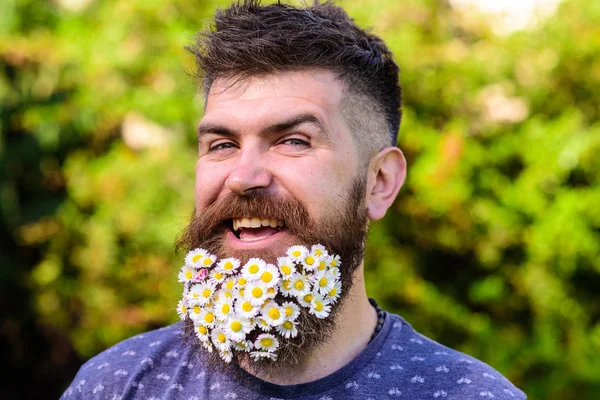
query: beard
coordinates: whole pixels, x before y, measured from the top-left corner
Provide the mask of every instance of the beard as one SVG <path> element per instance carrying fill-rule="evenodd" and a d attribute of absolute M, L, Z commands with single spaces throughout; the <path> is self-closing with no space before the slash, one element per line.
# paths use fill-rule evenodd
<path fill-rule="evenodd" d="M 298 365 L 300 359 L 308 355 L 329 339 L 335 329 L 337 317 L 352 286 L 354 273 L 361 264 L 364 254 L 368 223 L 367 211 L 364 202 L 366 190 L 366 176 L 359 176 L 354 181 L 340 205 L 334 204 L 330 213 L 317 220 L 310 217 L 306 208 L 296 199 L 281 199 L 265 190 L 257 190 L 247 195 L 241 196 L 232 193 L 209 206 L 199 214 L 194 213 L 190 222 L 176 241 L 176 251 L 185 252 L 198 248 L 203 248 L 220 259 L 230 257 L 239 258 L 243 265 L 249 258 L 258 257 L 273 265 L 284 252 L 273 249 L 239 251 L 229 248 L 226 242 L 226 236 L 231 228 L 231 218 L 254 217 L 284 221 L 287 234 L 282 244 L 287 248 L 292 245 L 303 245 L 309 248 L 314 244 L 322 244 L 330 254 L 338 254 L 341 260 L 340 279 L 342 291 L 328 318 L 321 319 L 309 313 L 307 309 L 301 307 L 297 325 L 298 335 L 293 338 L 280 337 L 276 360 L 267 359 L 251 360 L 247 352 L 233 351 L 233 364 L 247 366 L 268 376 L 282 367 Z M 217 351 L 209 352 L 200 345 L 194 331 L 194 324 L 188 318 L 183 324 L 185 342 L 200 358 L 205 367 L 226 370 L 230 373 L 237 373 L 218 356 Z M 280 304 L 286 299 L 280 294 L 274 300 Z"/>

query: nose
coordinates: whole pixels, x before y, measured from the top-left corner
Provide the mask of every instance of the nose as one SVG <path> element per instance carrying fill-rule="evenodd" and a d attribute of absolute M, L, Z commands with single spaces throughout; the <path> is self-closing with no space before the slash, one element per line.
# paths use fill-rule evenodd
<path fill-rule="evenodd" d="M 230 172 L 226 182 L 228 189 L 239 195 L 246 195 L 254 189 L 266 188 L 271 184 L 272 176 L 267 167 L 267 163 L 266 156 L 256 149 L 254 150 L 242 151 L 239 158 Z"/>

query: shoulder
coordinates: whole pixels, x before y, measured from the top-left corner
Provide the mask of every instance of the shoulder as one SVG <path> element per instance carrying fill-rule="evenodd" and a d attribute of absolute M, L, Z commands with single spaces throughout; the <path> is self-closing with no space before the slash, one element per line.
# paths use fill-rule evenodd
<path fill-rule="evenodd" d="M 137 388 L 144 385 L 143 380 L 149 375 L 169 374 L 169 370 L 179 367 L 185 350 L 183 345 L 182 332 L 178 323 L 166 327 L 151 331 L 126 339 L 92 358 L 81 367 L 71 384 L 62 395 L 61 399 L 113 398 L 120 398 L 121 394 L 129 387 Z"/>
<path fill-rule="evenodd" d="M 381 370 L 387 374 L 391 381 L 396 381 L 404 387 L 403 391 L 416 397 L 422 396 L 427 393 L 427 397 L 442 398 L 481 399 L 487 398 L 516 400 L 526 398 L 525 394 L 517 388 L 501 374 L 489 365 L 466 354 L 449 348 L 417 332 L 405 321 L 398 315 L 387 313 L 386 318 L 390 318 L 391 327 L 378 355 L 376 362 Z"/>

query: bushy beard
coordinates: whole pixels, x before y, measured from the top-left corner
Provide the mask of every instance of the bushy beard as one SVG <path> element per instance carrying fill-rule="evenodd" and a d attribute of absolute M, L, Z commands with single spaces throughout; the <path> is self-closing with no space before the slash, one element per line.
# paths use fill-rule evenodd
<path fill-rule="evenodd" d="M 229 249 L 226 244 L 226 235 L 229 227 L 223 222 L 230 219 L 249 216 L 264 219 L 274 219 L 284 221 L 288 234 L 282 248 L 286 248 L 293 245 L 303 245 L 309 247 L 314 244 L 322 244 L 330 253 L 339 255 L 342 263 L 340 269 L 340 279 L 342 291 L 328 318 L 320 319 L 309 313 L 307 309 L 301 307 L 297 328 L 299 334 L 293 338 L 278 337 L 280 343 L 276 360 L 262 359 L 255 361 L 250 359 L 247 352 L 233 351 L 233 363 L 245 366 L 251 365 L 253 370 L 259 371 L 268 376 L 281 367 L 296 365 L 302 359 L 328 340 L 334 331 L 337 317 L 352 286 L 354 273 L 361 263 L 364 256 L 365 242 L 368 224 L 367 212 L 364 203 L 366 184 L 366 177 L 357 177 L 340 206 L 334 207 L 332 212 L 319 220 L 312 219 L 303 205 L 295 199 L 281 199 L 266 191 L 255 191 L 248 195 L 240 196 L 232 193 L 203 210 L 201 214 L 192 216 L 191 221 L 176 242 L 176 251 L 184 253 L 197 248 L 202 248 L 220 258 L 233 257 L 240 259 L 243 265 L 251 257 L 258 257 L 270 263 L 276 264 L 277 258 L 285 255 L 273 249 L 244 251 Z M 194 352 L 198 352 L 205 367 L 232 370 L 219 356 L 217 350 L 210 353 L 200 345 L 194 331 L 193 322 L 188 319 L 184 322 L 184 329 L 186 342 Z M 275 299 L 280 304 L 286 300 L 279 293 Z"/>

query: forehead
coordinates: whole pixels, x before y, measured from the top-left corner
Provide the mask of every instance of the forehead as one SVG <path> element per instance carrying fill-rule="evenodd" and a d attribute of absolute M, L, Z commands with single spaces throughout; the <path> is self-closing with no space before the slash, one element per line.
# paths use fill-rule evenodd
<path fill-rule="evenodd" d="M 227 122 L 231 124 L 242 124 L 248 129 L 253 124 L 271 123 L 273 119 L 289 117 L 300 114 L 311 114 L 327 125 L 343 123 L 339 109 L 343 91 L 343 85 L 333 72 L 317 70 L 280 72 L 263 76 L 253 77 L 241 80 L 220 78 L 214 82 L 207 97 L 205 114 L 202 122 Z"/>

